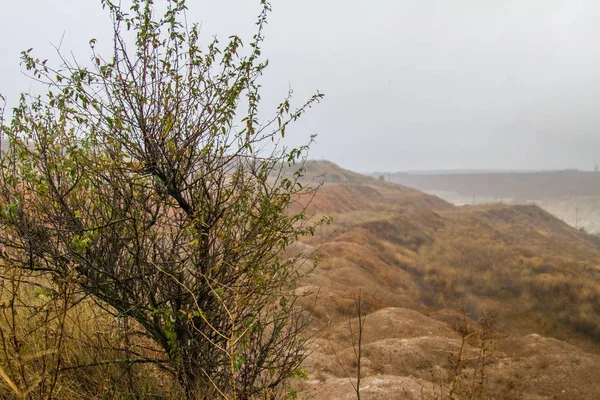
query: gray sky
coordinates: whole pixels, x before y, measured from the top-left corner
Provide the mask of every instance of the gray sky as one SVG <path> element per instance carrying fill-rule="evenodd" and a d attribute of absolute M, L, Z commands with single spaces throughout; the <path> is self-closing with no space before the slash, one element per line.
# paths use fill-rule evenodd
<path fill-rule="evenodd" d="M 319 134 L 310 157 L 327 159 L 357 171 L 427 169 L 558 169 L 574 167 L 591 170 L 600 157 L 600 2 L 596 0 L 272 0 L 273 12 L 270 17 L 263 54 L 271 61 L 263 80 L 265 107 L 273 107 L 292 85 L 298 104 L 319 89 L 327 98 L 294 126 L 292 143 L 301 143 L 312 133 Z M 64 31 L 63 50 L 72 50 L 77 58 L 87 60 L 87 41 L 94 36 L 101 47 L 110 43 L 110 22 L 97 0 L 1 0 L 0 5 L 0 92 L 14 102 L 19 92 L 35 87 L 20 73 L 19 52 L 32 46 L 40 57 L 49 57 L 54 53 L 50 43 L 59 44 Z M 215 34 L 224 40 L 233 32 L 250 39 L 259 7 L 258 0 L 189 0 L 188 21 L 199 21 L 207 38 Z"/>

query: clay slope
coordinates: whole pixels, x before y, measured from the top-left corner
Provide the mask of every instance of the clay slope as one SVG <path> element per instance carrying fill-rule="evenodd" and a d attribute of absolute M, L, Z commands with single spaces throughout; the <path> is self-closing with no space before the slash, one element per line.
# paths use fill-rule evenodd
<path fill-rule="evenodd" d="M 600 357 L 563 342 L 533 334 L 522 336 L 491 336 L 485 344 L 485 357 L 481 356 L 481 344 L 472 341 L 462 344 L 462 336 L 449 325 L 412 310 L 388 307 L 370 314 L 366 317 L 362 351 L 362 366 L 361 399 L 434 399 L 447 398 L 454 385 L 454 398 L 474 398 L 497 399 L 600 399 L 600 383 L 597 378 Z M 355 383 L 356 363 L 346 322 L 339 322 L 329 328 L 329 337 L 316 342 L 314 352 L 306 363 L 306 368 L 312 372 L 307 380 L 297 386 L 304 398 L 325 399 L 356 399 L 348 374 Z M 459 374 L 454 371 L 460 353 L 462 362 Z M 355 327 L 357 320 L 351 321 Z"/>
<path fill-rule="evenodd" d="M 319 291 L 319 299 L 314 310 L 315 326 L 327 326 L 306 366 L 312 373 L 300 390 L 309 398 L 352 398 L 352 387 L 345 375 L 355 369 L 353 351 L 348 338 L 348 316 L 354 316 L 353 300 L 359 290 L 373 312 L 367 316 L 363 368 L 365 398 L 440 398 L 441 392 L 448 394 L 455 372 L 450 355 L 456 356 L 461 343 L 460 315 L 464 312 L 469 318 L 469 330 L 478 326 L 473 322 L 493 315 L 496 322 L 483 341 L 492 348 L 485 362 L 485 390 L 477 395 L 483 398 L 600 398 L 598 381 L 600 337 L 600 244 L 597 238 L 574 229 L 535 206 L 509 206 L 503 205 L 456 207 L 439 199 L 405 187 L 372 179 L 356 179 L 346 183 L 327 183 L 313 200 L 312 211 L 317 215 L 332 214 L 335 224 L 321 230 L 318 237 L 303 240 L 305 247 L 318 253 L 322 263 L 303 283 L 301 290 Z M 481 337 L 474 334 L 464 346 L 464 356 L 475 360 L 481 350 Z M 462 376 L 455 392 L 471 388 Z M 472 361 L 464 370 L 465 374 L 479 371 Z M 318 162 L 312 168 L 318 170 Z"/>

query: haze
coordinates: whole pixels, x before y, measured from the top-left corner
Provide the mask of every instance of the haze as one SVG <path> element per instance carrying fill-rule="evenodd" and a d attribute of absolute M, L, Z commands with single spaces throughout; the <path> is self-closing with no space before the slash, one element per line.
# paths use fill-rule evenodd
<path fill-rule="evenodd" d="M 275 106 L 291 86 L 298 104 L 319 89 L 327 98 L 296 124 L 290 145 L 302 143 L 313 133 L 319 134 L 310 157 L 324 158 L 356 171 L 440 170 L 445 169 L 592 169 L 600 160 L 600 40 L 600 2 L 592 0 L 572 1 L 542 0 L 498 1 L 453 0 L 291 1 L 274 0 L 263 53 L 271 60 L 263 81 L 265 109 Z M 82 60 L 88 60 L 87 40 L 97 37 L 100 49 L 110 47 L 110 22 L 99 1 L 4 0 L 0 5 L 1 25 L 0 91 L 13 106 L 20 91 L 28 91 L 33 85 L 20 73 L 19 51 L 32 47 L 39 57 L 50 58 L 64 33 L 62 48 Z M 244 0 L 204 0 L 189 2 L 188 22 L 200 22 L 207 40 L 215 34 L 224 41 L 233 32 L 250 40 L 260 2 Z"/>

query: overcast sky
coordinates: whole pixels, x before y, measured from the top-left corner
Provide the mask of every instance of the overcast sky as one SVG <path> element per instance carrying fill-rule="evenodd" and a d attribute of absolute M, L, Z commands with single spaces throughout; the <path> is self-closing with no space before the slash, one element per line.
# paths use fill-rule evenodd
<path fill-rule="evenodd" d="M 600 0 L 272 0 L 273 12 L 270 16 L 264 53 L 271 63 L 263 79 L 265 106 L 274 106 L 291 85 L 298 103 L 319 89 L 327 98 L 300 121 L 291 132 L 297 144 L 313 133 L 319 134 L 310 156 L 327 159 L 357 171 L 387 171 L 437 169 L 592 169 L 600 157 Z M 88 59 L 87 42 L 93 37 L 98 39 L 100 47 L 110 44 L 110 21 L 97 0 L 1 0 L 0 5 L 0 90 L 13 104 L 20 92 L 36 87 L 21 74 L 19 52 L 32 46 L 39 57 L 49 58 L 64 34 L 62 50 L 72 50 L 78 59 Z M 189 0 L 188 21 L 201 22 L 203 35 L 224 38 L 233 33 L 249 39 L 253 32 L 255 17 L 259 10 L 259 0 Z"/>

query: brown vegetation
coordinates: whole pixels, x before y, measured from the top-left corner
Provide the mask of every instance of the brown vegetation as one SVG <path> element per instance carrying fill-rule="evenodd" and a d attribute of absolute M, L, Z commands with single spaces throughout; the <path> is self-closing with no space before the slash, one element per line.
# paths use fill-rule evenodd
<path fill-rule="evenodd" d="M 334 223 L 296 245 L 307 253 L 317 252 L 322 261 L 296 292 L 319 294 L 314 308 L 312 332 L 319 335 L 312 346 L 313 352 L 303 365 L 307 378 L 294 383 L 290 394 L 303 398 L 326 399 L 352 399 L 358 397 L 348 377 L 356 383 L 358 364 L 356 334 L 356 297 L 359 291 L 365 294 L 370 312 L 365 319 L 360 348 L 360 394 L 362 399 L 432 399 L 461 398 L 512 399 L 597 399 L 600 395 L 597 373 L 600 363 L 599 348 L 600 270 L 596 262 L 600 255 L 600 239 L 570 227 L 535 206 L 494 205 L 458 208 L 434 197 L 404 187 L 372 179 L 355 179 L 349 183 L 326 184 L 313 200 L 313 216 L 333 214 Z M 52 283 L 36 290 L 36 282 L 14 289 L 17 280 L 4 275 L 2 297 L 2 327 L 4 349 L 0 357 L 2 395 L 22 394 L 30 389 L 30 398 L 46 398 L 50 385 L 55 385 L 53 398 L 89 398 L 106 391 L 106 398 L 172 398 L 178 396 L 177 382 L 157 365 L 120 363 L 124 352 L 134 352 L 139 359 L 165 356 L 141 335 L 132 320 L 126 323 L 103 310 L 101 304 L 82 299 L 78 294 L 55 296 Z M 486 325 L 488 315 L 495 315 L 495 326 Z M 301 297 L 303 302 L 314 301 L 307 297 Z"/>
<path fill-rule="evenodd" d="M 495 315 L 494 353 L 490 358 L 490 378 L 486 384 L 492 389 L 484 398 L 547 398 L 549 392 L 558 393 L 557 398 L 570 398 L 574 392 L 581 398 L 594 398 L 600 394 L 600 388 L 589 380 L 600 359 L 592 353 L 600 352 L 600 270 L 597 265 L 600 254 L 599 238 L 571 227 L 536 206 L 518 206 L 496 205 L 455 207 L 439 199 L 404 187 L 371 179 L 342 184 L 327 184 L 314 200 L 315 214 L 333 214 L 335 224 L 319 237 L 305 241 L 309 246 L 324 241 L 318 248 L 322 264 L 306 282 L 307 287 L 319 287 L 322 300 L 317 306 L 317 315 L 323 322 L 334 321 L 324 333 L 328 340 L 339 343 L 348 365 L 352 366 L 352 348 L 343 333 L 344 316 L 352 313 L 352 296 L 359 290 L 374 294 L 373 308 L 380 310 L 368 316 L 366 324 L 362 384 L 369 398 L 398 398 L 389 395 L 413 388 L 418 391 L 404 398 L 435 398 L 435 390 L 452 382 L 449 364 L 441 364 L 443 373 L 431 374 L 431 362 L 440 364 L 443 357 L 433 349 L 455 352 L 461 340 L 456 328 L 462 307 L 470 318 L 477 320 L 489 314 Z M 352 385 L 343 386 L 344 373 L 336 368 L 326 346 L 317 350 L 308 368 L 315 370 L 306 389 L 314 398 L 327 398 L 330 386 L 340 390 L 339 398 L 351 398 Z M 566 382 L 564 375 L 576 372 L 564 349 L 565 343 L 530 334 L 553 337 L 571 343 L 572 357 L 589 360 L 576 382 Z M 391 317 L 389 307 L 401 307 L 414 310 L 421 320 Z M 469 356 L 477 353 L 477 346 L 465 347 Z M 539 339 L 546 347 L 528 344 Z M 545 369 L 538 362 L 553 360 Z"/>

